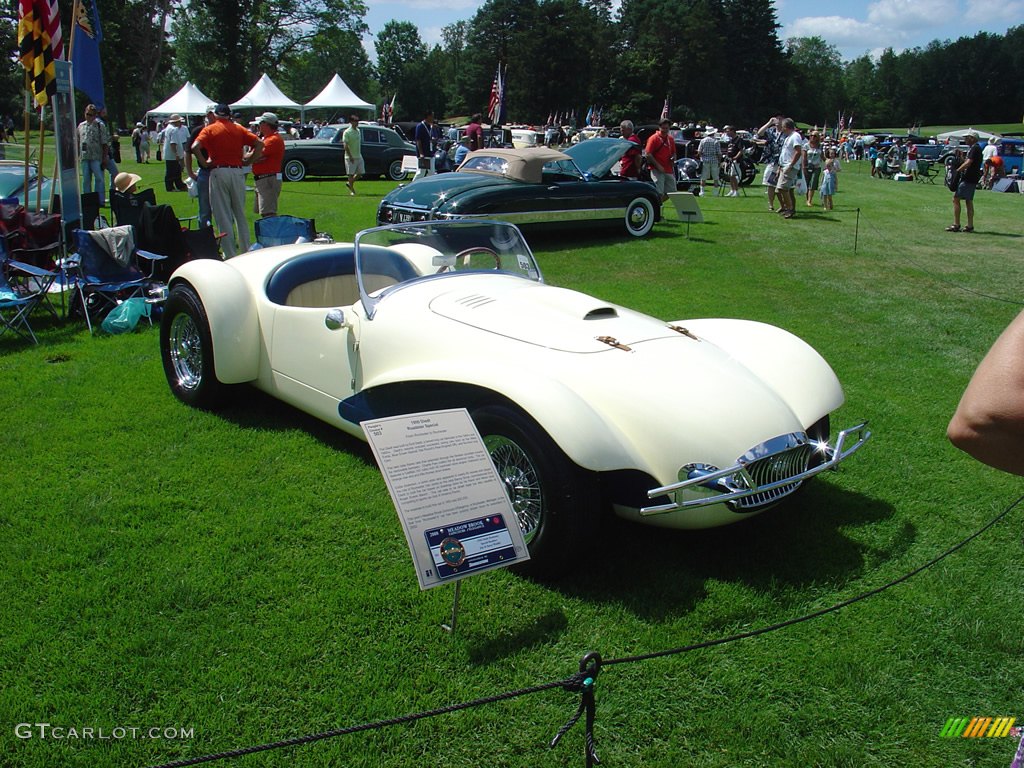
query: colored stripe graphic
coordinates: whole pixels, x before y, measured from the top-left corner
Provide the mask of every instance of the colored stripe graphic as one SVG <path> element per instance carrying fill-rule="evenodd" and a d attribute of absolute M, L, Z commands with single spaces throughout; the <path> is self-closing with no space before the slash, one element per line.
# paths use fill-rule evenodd
<path fill-rule="evenodd" d="M 962 718 L 949 718 L 940 733 L 940 737 L 945 738 L 954 738 L 960 736 L 970 719 L 964 717 Z"/>
<path fill-rule="evenodd" d="M 1008 736 L 1016 721 L 1016 717 L 1001 717 L 997 718 L 985 717 L 954 717 L 948 719 L 939 734 L 941 738 L 954 738 L 958 737 L 969 738 L 995 738 Z"/>
<path fill-rule="evenodd" d="M 1015 718 L 1005 717 L 1007 718 L 997 718 L 988 732 L 986 736 L 990 738 L 1008 736 L 1011 728 L 1015 722 Z"/>

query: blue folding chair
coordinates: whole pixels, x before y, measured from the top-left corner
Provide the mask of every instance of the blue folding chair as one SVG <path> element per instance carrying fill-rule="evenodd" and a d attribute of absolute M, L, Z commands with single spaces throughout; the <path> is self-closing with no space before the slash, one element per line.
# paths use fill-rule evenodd
<path fill-rule="evenodd" d="M 255 220 L 256 243 L 261 247 L 269 247 L 295 243 L 301 239 L 307 242 L 314 240 L 316 236 L 316 229 L 315 220 L 286 215 L 280 215 Z"/>
<path fill-rule="evenodd" d="M 129 298 L 140 297 L 145 299 L 148 291 L 162 284 L 152 276 L 155 263 L 167 257 L 134 248 L 134 233 L 132 227 L 120 227 L 92 232 L 78 229 L 74 230 L 76 253 L 64 261 L 70 284 L 74 292 L 73 303 L 84 314 L 89 330 L 93 332 L 93 320 L 98 321 L 122 301 Z M 109 242 L 112 230 L 125 230 L 124 236 L 131 239 L 122 244 L 122 250 L 128 254 L 127 264 L 123 264 L 114 258 L 104 245 Z M 148 261 L 153 265 L 148 274 L 138 267 L 138 257 Z"/>
<path fill-rule="evenodd" d="M 29 317 L 47 296 L 47 292 L 57 276 L 56 272 L 10 259 L 2 240 L 0 240 L 0 337 L 8 331 L 23 338 L 30 338 L 37 345 L 38 341 L 29 322 Z"/>

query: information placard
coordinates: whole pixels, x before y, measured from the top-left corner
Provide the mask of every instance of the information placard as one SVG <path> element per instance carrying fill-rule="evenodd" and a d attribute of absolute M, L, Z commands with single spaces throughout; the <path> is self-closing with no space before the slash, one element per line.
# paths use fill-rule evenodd
<path fill-rule="evenodd" d="M 479 434 L 466 409 L 454 409 L 397 416 L 360 423 L 382 472 L 405 533 L 421 589 L 426 589 L 498 567 L 504 567 L 530 558 L 510 500 Z"/>

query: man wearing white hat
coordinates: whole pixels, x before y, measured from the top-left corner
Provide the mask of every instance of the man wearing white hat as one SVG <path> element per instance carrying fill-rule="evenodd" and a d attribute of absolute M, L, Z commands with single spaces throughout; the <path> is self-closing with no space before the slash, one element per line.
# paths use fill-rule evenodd
<path fill-rule="evenodd" d="M 169 119 L 169 124 L 164 131 L 163 156 L 166 168 L 165 179 L 166 191 L 186 191 L 187 187 L 182 179 L 183 164 L 185 157 L 185 145 L 189 138 L 188 130 L 184 127 L 182 115 L 174 114 Z"/>

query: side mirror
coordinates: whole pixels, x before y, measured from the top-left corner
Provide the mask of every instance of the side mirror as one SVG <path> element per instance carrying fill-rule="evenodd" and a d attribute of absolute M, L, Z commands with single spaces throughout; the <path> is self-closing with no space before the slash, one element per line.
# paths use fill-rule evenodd
<path fill-rule="evenodd" d="M 334 308 L 329 311 L 325 318 L 325 326 L 330 330 L 335 331 L 349 326 L 343 310 L 339 308 Z"/>
<path fill-rule="evenodd" d="M 455 265 L 455 255 L 438 254 L 432 257 L 432 266 L 440 268 L 453 268 Z"/>

